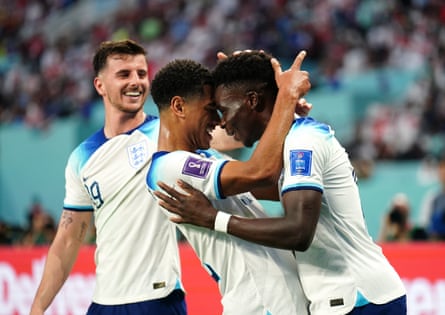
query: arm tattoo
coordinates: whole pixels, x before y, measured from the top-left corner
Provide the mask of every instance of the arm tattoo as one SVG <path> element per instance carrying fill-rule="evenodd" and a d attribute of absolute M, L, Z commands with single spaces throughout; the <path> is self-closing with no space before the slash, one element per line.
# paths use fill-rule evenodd
<path fill-rule="evenodd" d="M 68 229 L 69 225 L 73 223 L 74 221 L 73 216 L 72 218 L 72 213 L 67 211 L 64 211 L 62 215 L 61 223 L 61 227 Z M 81 222 L 81 225 L 80 230 L 78 236 L 77 235 L 78 240 L 82 242 L 85 236 L 87 231 L 88 225 L 86 222 Z"/>
<path fill-rule="evenodd" d="M 73 222 L 72 216 L 70 215 L 73 215 L 69 212 L 64 211 L 62 215 L 61 226 L 67 229 L 69 225 Z"/>

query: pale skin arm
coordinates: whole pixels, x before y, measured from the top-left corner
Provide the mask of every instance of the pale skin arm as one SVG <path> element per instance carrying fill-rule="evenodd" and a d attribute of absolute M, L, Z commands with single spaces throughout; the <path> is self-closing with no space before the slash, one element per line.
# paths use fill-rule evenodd
<path fill-rule="evenodd" d="M 228 233 L 254 243 L 277 248 L 305 251 L 312 242 L 320 213 L 322 193 L 314 190 L 296 190 L 285 193 L 282 198 L 284 211 L 284 217 L 264 218 L 245 218 L 234 216 L 230 218 L 228 226 Z M 180 216 L 171 219 L 177 223 L 188 223 L 208 228 L 213 229 L 216 215 L 218 210 L 214 208 L 204 194 L 183 181 L 178 181 L 178 185 L 186 193 L 182 193 L 161 182 L 157 183 L 167 194 L 160 191 L 154 191 L 155 195 L 160 199 L 159 204 L 166 209 Z"/>
<path fill-rule="evenodd" d="M 257 188 L 272 185 L 277 181 L 282 165 L 282 150 L 285 137 L 291 125 L 294 118 L 295 106 L 300 98 L 305 95 L 311 86 L 308 72 L 300 70 L 306 52 L 303 51 L 298 54 L 290 68 L 283 72 L 278 61 L 274 57 L 271 61 L 275 73 L 275 77 L 279 90 L 272 115 L 268 124 L 255 150 L 249 160 L 244 162 L 240 161 L 232 161 L 227 163 L 222 170 L 220 180 L 224 196 L 228 196 L 251 190 Z"/>
<path fill-rule="evenodd" d="M 82 212 L 63 210 L 57 232 L 48 252 L 42 277 L 31 307 L 30 315 L 43 315 L 45 311 L 50 305 L 68 277 L 77 258 L 78 253 L 87 233 L 88 227 L 91 221 L 93 212 Z"/>

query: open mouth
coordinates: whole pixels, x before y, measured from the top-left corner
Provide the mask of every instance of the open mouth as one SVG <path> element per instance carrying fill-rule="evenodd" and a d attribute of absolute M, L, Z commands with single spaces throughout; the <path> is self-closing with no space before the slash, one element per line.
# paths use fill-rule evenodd
<path fill-rule="evenodd" d="M 125 96 L 134 97 L 138 97 L 142 95 L 142 92 L 138 91 L 131 91 L 129 92 L 125 92 L 124 94 Z"/>

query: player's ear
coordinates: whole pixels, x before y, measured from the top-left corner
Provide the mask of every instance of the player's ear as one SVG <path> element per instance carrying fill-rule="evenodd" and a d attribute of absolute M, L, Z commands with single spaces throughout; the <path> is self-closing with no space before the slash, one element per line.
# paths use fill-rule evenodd
<path fill-rule="evenodd" d="M 105 95 L 105 91 L 101 78 L 97 76 L 96 78 L 95 76 L 93 83 L 95 88 L 97 92 L 100 96 L 104 96 Z"/>
<path fill-rule="evenodd" d="M 175 115 L 182 117 L 184 117 L 185 113 L 185 108 L 184 106 L 185 102 L 183 97 L 179 96 L 175 96 L 171 99 L 170 106 L 171 109 Z"/>
<path fill-rule="evenodd" d="M 257 107 L 259 104 L 259 96 L 257 92 L 255 91 L 250 91 L 246 93 L 247 101 L 247 105 L 250 109 L 254 111 Z"/>

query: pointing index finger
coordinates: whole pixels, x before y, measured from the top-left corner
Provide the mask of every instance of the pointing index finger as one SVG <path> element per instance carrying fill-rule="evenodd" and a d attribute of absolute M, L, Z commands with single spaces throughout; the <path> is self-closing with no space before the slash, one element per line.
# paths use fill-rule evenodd
<path fill-rule="evenodd" d="M 300 70 L 302 63 L 306 55 L 306 51 L 303 50 L 302 52 L 301 50 L 295 59 L 291 67 L 291 68 Z"/>

